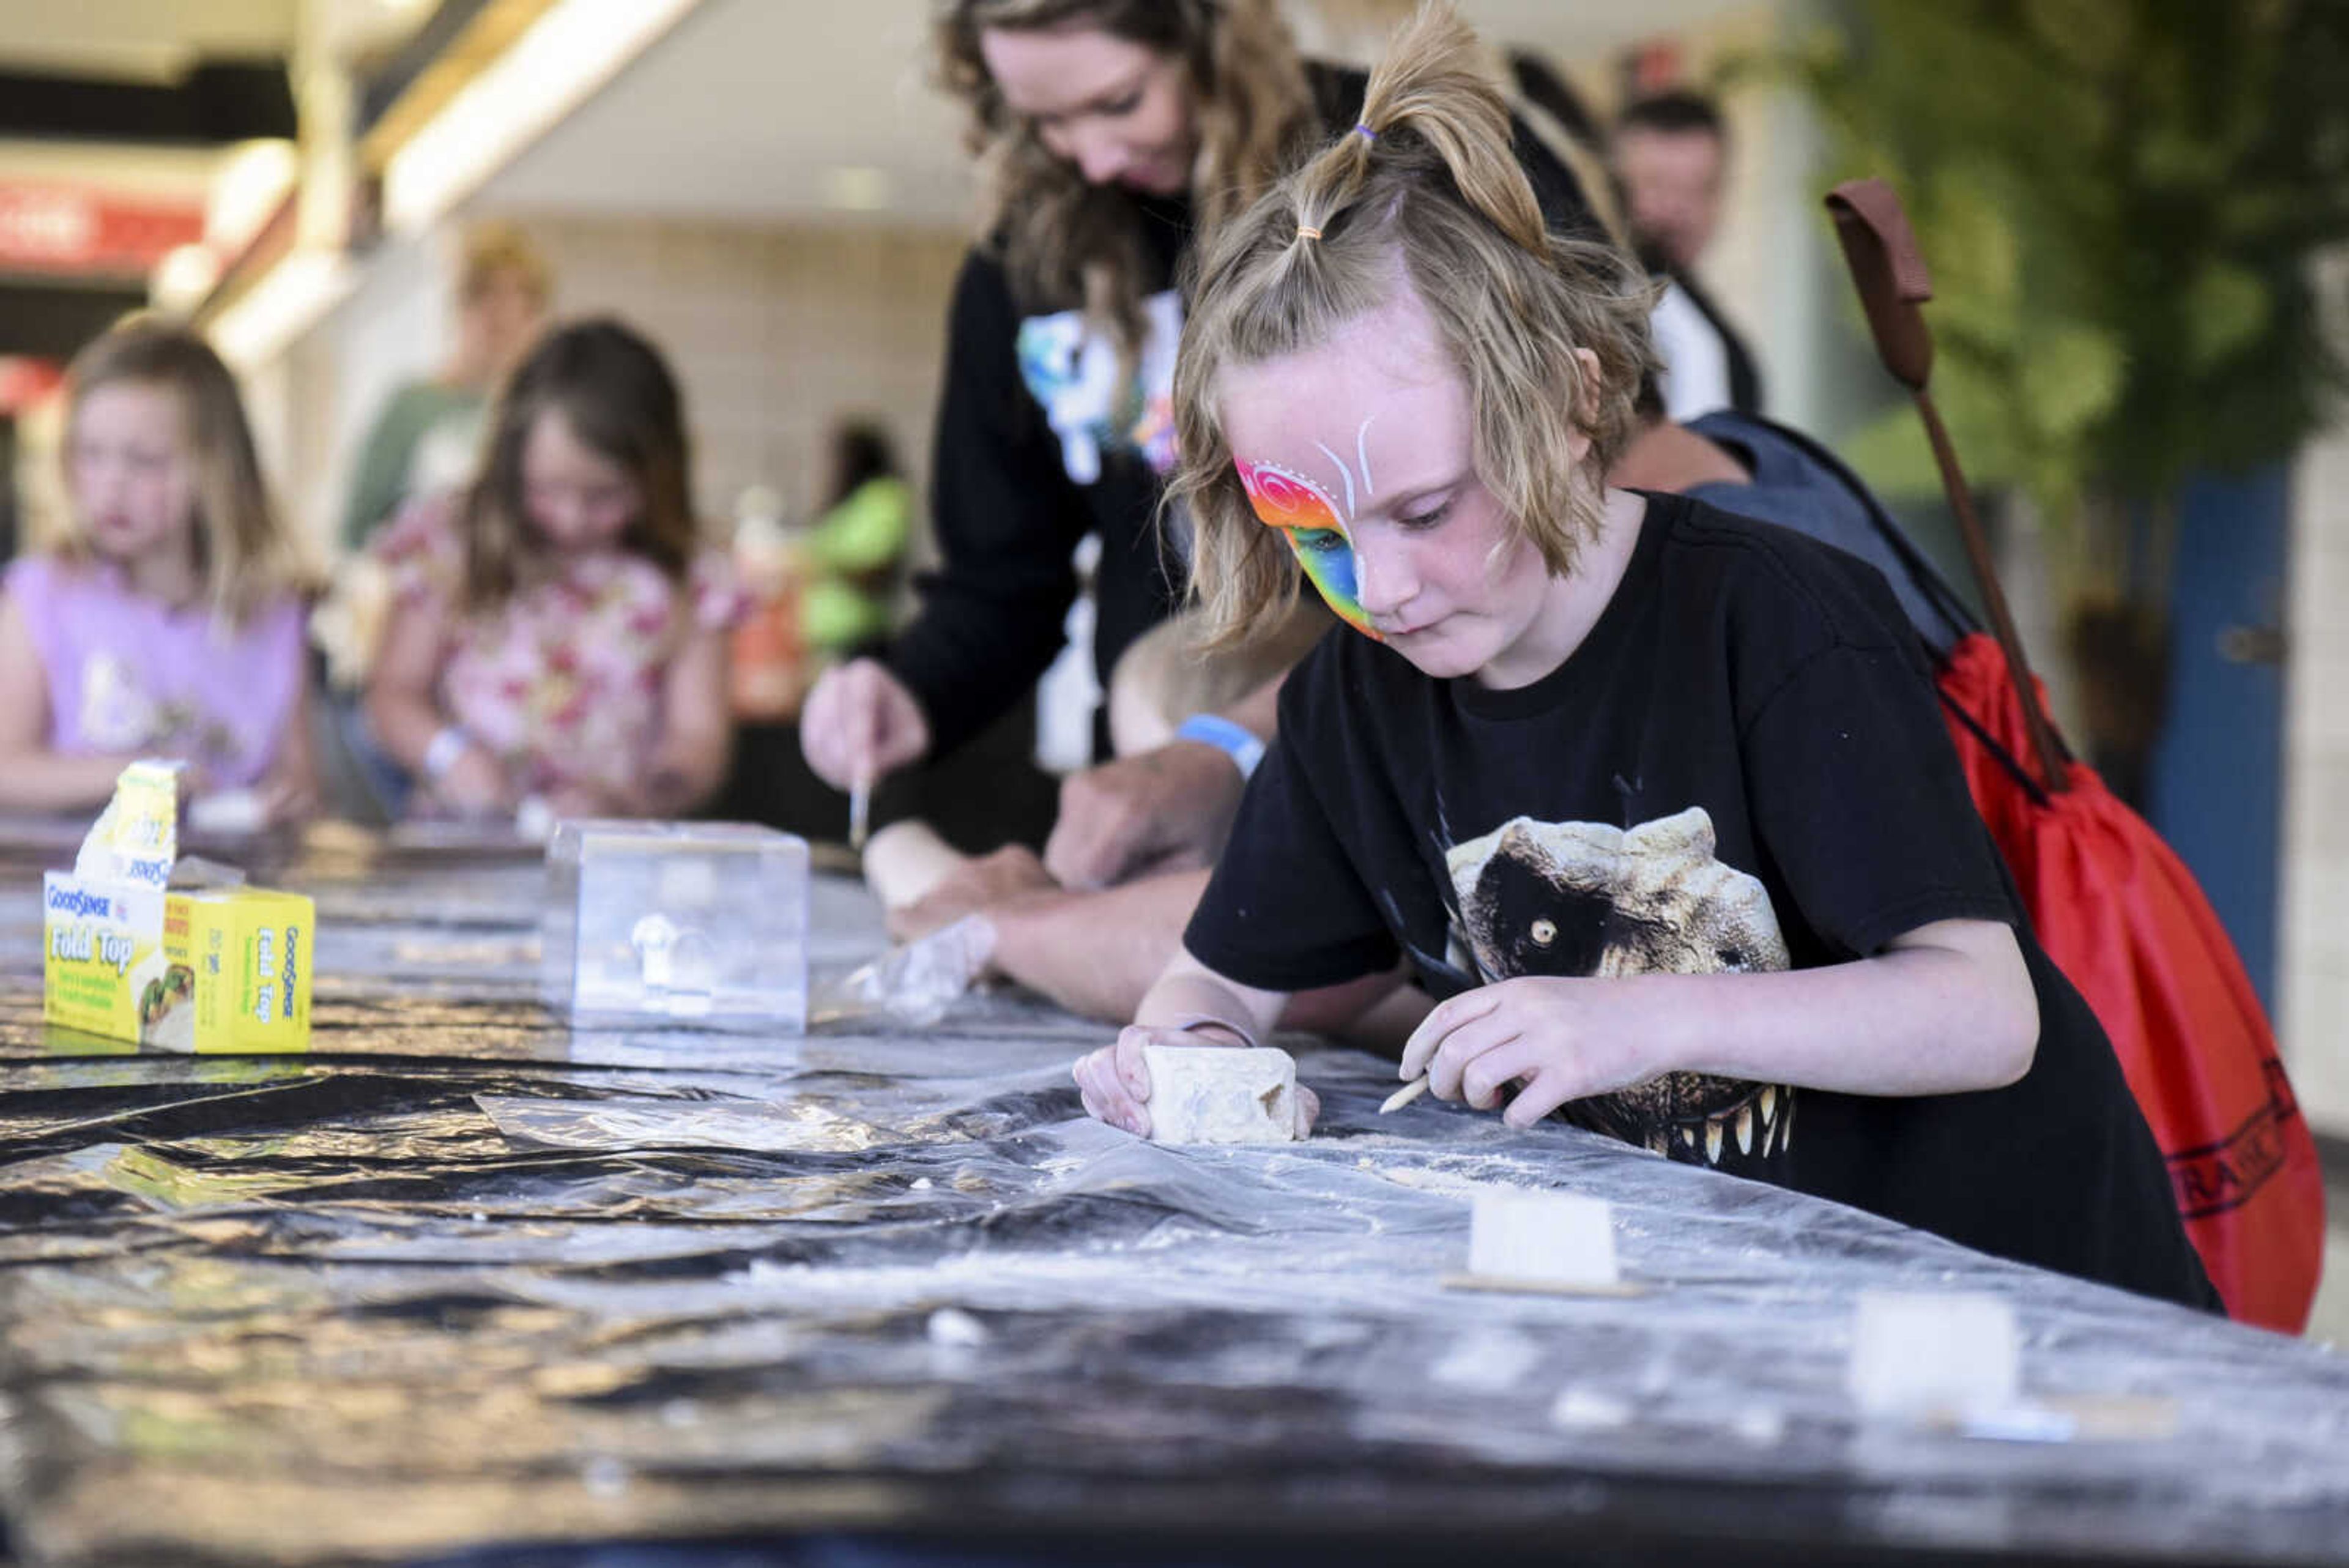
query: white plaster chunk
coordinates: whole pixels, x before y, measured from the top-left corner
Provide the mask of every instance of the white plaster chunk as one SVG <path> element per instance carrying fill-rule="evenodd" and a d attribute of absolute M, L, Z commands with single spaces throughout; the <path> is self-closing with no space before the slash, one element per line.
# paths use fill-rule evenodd
<path fill-rule="evenodd" d="M 1609 1430 L 1630 1426 L 1635 1414 L 1628 1399 L 1585 1385 L 1572 1385 L 1563 1389 L 1553 1404 L 1548 1417 L 1554 1426 L 1569 1430 Z"/>
<path fill-rule="evenodd" d="M 1474 1278 L 1583 1286 L 1614 1286 L 1619 1279 L 1609 1207 L 1605 1200 L 1574 1193 L 1495 1188 L 1478 1189 L 1473 1199 L 1469 1272 Z"/>
<path fill-rule="evenodd" d="M 1143 1048 L 1150 1086 L 1147 1106 L 1153 1141 L 1170 1144 L 1267 1144 L 1295 1140 L 1295 1064 L 1286 1052 L 1274 1048 L 1151 1045 Z"/>
<path fill-rule="evenodd" d="M 926 1334 L 932 1344 L 953 1348 L 972 1348 L 985 1344 L 989 1335 L 982 1322 L 968 1313 L 955 1307 L 943 1307 L 933 1313 L 926 1324 Z"/>
<path fill-rule="evenodd" d="M 1976 1293 L 1909 1293 L 1868 1291 L 1859 1294 L 1847 1384 L 1855 1401 L 1867 1415 L 1904 1418 L 1965 1416 L 2011 1406 L 2020 1388 L 2019 1342 L 2012 1305 L 1998 1297 Z"/>
<path fill-rule="evenodd" d="M 1542 1360 L 1542 1345 L 1526 1336 L 1504 1328 L 1496 1330 L 1474 1330 L 1457 1338 L 1431 1369 L 1432 1379 L 1445 1386 L 1483 1393 L 1500 1393 L 1521 1386 Z"/>

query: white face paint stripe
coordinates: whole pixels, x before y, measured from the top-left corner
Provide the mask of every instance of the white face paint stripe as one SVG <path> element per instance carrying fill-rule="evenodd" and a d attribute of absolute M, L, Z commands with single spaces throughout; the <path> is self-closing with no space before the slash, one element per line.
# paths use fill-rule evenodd
<path fill-rule="evenodd" d="M 1331 450 L 1317 440 L 1313 444 L 1328 457 L 1340 476 L 1344 485 L 1346 515 L 1349 521 L 1354 520 L 1356 510 L 1353 476 L 1344 462 Z"/>
<path fill-rule="evenodd" d="M 1358 514 L 1355 473 L 1340 455 L 1317 439 L 1313 443 L 1330 462 L 1341 480 L 1345 501 L 1345 517 L 1351 522 Z M 1365 418 L 1357 432 L 1357 463 L 1361 476 L 1361 498 L 1368 499 L 1376 495 L 1367 455 L 1367 430 L 1375 414 Z"/>

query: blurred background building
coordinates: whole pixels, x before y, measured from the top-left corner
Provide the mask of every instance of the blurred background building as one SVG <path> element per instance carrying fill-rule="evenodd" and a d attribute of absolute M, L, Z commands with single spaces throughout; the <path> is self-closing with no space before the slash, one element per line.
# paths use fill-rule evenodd
<path fill-rule="evenodd" d="M 2202 877 L 2273 1012 L 2311 1120 L 2349 1136 L 2349 634 L 2323 612 L 2349 589 L 2349 432 L 2331 401 L 2319 307 L 2344 293 L 2349 162 L 2335 100 L 2349 71 L 2334 6 L 1899 5 L 1874 0 L 1462 0 L 1487 38 L 1547 65 L 1598 132 L 1636 99 L 1677 88 L 1713 94 L 1724 115 L 1725 177 L 1717 232 L 1688 276 L 1762 369 L 1767 412 L 1834 441 L 1899 501 L 1926 545 L 1952 560 L 1920 453 L 1865 343 L 1818 198 L 1837 177 L 1882 171 L 1907 195 L 1942 288 L 1935 307 L 1958 442 L 2000 518 L 2008 578 L 2070 732 L 2143 806 Z M 663 344 L 688 390 L 701 508 L 714 532 L 811 522 L 834 497 L 831 436 L 844 415 L 878 428 L 921 493 L 950 288 L 974 201 L 955 112 L 928 85 L 923 0 L 0 0 L 0 549 L 17 547 L 51 513 L 57 379 L 75 349 L 124 310 L 151 306 L 193 317 L 242 375 L 281 498 L 326 562 L 370 423 L 395 389 L 432 374 L 450 355 L 462 235 L 485 218 L 516 226 L 546 261 L 555 315 L 616 311 Z M 1309 51 L 1363 60 L 1405 7 L 1399 0 L 1288 0 Z M 2231 74 L 2175 67 L 2240 52 Z"/>

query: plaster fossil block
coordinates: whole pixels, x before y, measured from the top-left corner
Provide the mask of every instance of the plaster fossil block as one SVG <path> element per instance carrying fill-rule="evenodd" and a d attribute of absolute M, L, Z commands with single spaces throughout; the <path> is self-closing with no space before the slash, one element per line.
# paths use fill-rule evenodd
<path fill-rule="evenodd" d="M 1169 1144 L 1267 1144 L 1295 1140 L 1295 1069 L 1293 1058 L 1278 1048 L 1151 1045 L 1143 1048 L 1151 1090 L 1147 1104 L 1153 1141 Z"/>
<path fill-rule="evenodd" d="M 1469 1275 L 1480 1279 L 1585 1287 L 1615 1287 L 1619 1282 L 1609 1206 L 1605 1200 L 1575 1193 L 1492 1188 L 1478 1190 L 1473 1199 Z"/>
<path fill-rule="evenodd" d="M 2012 1305 L 1999 1297 L 1979 1293 L 1914 1293 L 1864 1291 L 1858 1297 L 1847 1382 L 1854 1400 L 1867 1415 L 1916 1419 L 1955 1417 L 2011 1407 L 2020 1396 L 2019 1341 Z"/>

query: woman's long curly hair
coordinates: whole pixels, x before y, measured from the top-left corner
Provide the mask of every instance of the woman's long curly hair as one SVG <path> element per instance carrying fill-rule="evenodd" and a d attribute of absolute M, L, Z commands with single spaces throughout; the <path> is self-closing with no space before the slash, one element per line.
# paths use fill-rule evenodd
<path fill-rule="evenodd" d="M 1072 163 L 1050 151 L 1031 123 L 1007 106 L 979 49 L 986 30 L 1035 31 L 1092 28 L 1185 62 L 1199 146 L 1191 181 L 1197 233 L 1206 235 L 1263 192 L 1299 140 L 1315 130 L 1312 97 L 1291 37 L 1270 0 L 940 0 L 935 27 L 940 80 L 969 110 L 965 143 L 979 162 L 984 192 L 979 232 L 999 249 L 1016 298 L 1025 310 L 1080 308 L 1110 329 L 1126 359 L 1137 357 L 1145 334 L 1140 249 L 1131 202 L 1116 190 L 1089 184 Z"/>

